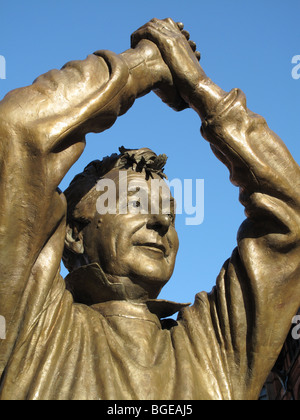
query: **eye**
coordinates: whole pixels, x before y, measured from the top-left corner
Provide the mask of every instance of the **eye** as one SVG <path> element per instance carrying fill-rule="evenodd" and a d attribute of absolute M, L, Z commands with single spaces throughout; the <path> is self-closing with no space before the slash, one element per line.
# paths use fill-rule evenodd
<path fill-rule="evenodd" d="M 144 203 L 142 199 L 132 196 L 128 201 L 128 211 L 133 214 L 147 214 L 148 212 L 148 202 Z"/>
<path fill-rule="evenodd" d="M 169 213 L 168 216 L 170 219 L 172 224 L 174 224 L 175 220 L 175 214 L 173 213 Z"/>
<path fill-rule="evenodd" d="M 135 208 L 140 206 L 140 201 L 133 196 L 129 198 L 128 201 L 128 207 L 132 207 Z"/>
<path fill-rule="evenodd" d="M 140 200 L 138 198 L 137 200 L 134 198 L 133 198 L 129 200 L 128 205 L 129 206 L 132 208 L 141 208 L 142 206 L 142 204 Z"/>

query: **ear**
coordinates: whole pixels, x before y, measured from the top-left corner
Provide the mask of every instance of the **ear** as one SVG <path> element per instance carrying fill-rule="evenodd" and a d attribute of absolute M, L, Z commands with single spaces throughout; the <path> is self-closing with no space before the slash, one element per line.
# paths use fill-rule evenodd
<path fill-rule="evenodd" d="M 69 223 L 66 227 L 65 244 L 65 245 L 68 249 L 74 253 L 79 254 L 84 254 L 83 235 L 81 229 L 80 231 L 76 225 L 77 224 L 72 224 L 72 227 Z"/>

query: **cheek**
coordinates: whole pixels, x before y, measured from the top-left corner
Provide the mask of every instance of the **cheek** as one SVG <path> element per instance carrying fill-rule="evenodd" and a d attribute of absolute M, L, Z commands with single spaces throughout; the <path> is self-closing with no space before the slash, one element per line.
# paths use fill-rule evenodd
<path fill-rule="evenodd" d="M 119 234 L 121 235 L 115 235 L 111 242 L 110 247 L 105 250 L 106 256 L 106 261 L 105 268 L 109 274 L 120 276 L 128 276 L 137 270 L 139 272 L 142 268 L 142 264 L 140 256 L 137 252 L 136 248 L 132 246 L 130 242 L 128 241 L 128 237 L 125 235 Z"/>
<path fill-rule="evenodd" d="M 145 225 L 144 217 L 141 217 L 141 215 L 136 215 L 129 214 L 122 216 L 117 216 L 115 225 L 115 229 L 111 230 L 110 234 L 112 239 L 111 243 L 116 255 L 120 256 L 119 257 L 134 253 L 135 248 L 133 245 L 134 242 L 138 237 L 140 233 Z"/>
<path fill-rule="evenodd" d="M 105 256 L 106 262 L 108 264 L 111 266 L 119 266 L 126 265 L 128 259 L 132 261 L 135 257 L 134 248 L 132 245 L 132 238 L 134 231 L 135 233 L 136 228 L 130 224 L 126 219 L 119 217 L 113 221 L 114 223 L 104 229 L 103 228 L 99 237 L 99 245 L 98 249 L 102 251 Z"/>
<path fill-rule="evenodd" d="M 168 257 L 167 258 L 167 262 L 170 269 L 173 270 L 175 265 L 176 258 L 179 247 L 179 242 L 177 234 L 178 233 L 174 230 L 170 236 L 169 235 L 168 240 L 170 248 L 170 253 Z"/>
<path fill-rule="evenodd" d="M 175 258 L 179 247 L 179 241 L 177 233 L 174 227 L 172 227 L 170 231 L 168 236 L 167 237 L 170 248 L 172 250 L 172 254 L 175 254 Z"/>

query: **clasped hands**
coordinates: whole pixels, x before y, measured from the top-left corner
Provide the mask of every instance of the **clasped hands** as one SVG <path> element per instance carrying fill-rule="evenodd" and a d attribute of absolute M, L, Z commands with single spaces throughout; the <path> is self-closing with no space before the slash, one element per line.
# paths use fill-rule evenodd
<path fill-rule="evenodd" d="M 150 87 L 162 100 L 174 109 L 178 111 L 189 107 L 189 97 L 194 89 L 201 73 L 201 68 L 199 64 L 200 54 L 196 49 L 196 45 L 194 41 L 190 40 L 190 34 L 185 30 L 183 23 L 175 23 L 172 19 L 168 18 L 163 20 L 153 19 L 133 33 L 131 37 L 131 48 L 139 50 L 143 50 L 143 54 L 148 60 L 150 70 L 152 73 L 153 86 Z"/>

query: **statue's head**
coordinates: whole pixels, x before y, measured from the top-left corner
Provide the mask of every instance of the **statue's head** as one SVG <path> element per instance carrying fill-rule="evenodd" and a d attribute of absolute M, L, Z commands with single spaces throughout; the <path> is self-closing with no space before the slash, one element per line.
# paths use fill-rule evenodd
<path fill-rule="evenodd" d="M 174 223 L 175 219 L 174 200 L 164 179 L 163 167 L 166 161 L 166 155 L 158 156 L 149 149 L 129 150 L 120 147 L 120 154 L 114 154 L 99 161 L 92 161 L 82 173 L 76 176 L 65 192 L 68 204 L 66 237 L 63 261 L 70 272 L 83 265 L 98 263 L 112 282 L 124 282 L 124 284 L 136 285 L 137 289 L 142 289 L 148 293 L 149 298 L 156 298 L 161 289 L 172 275 L 179 243 Z"/>

